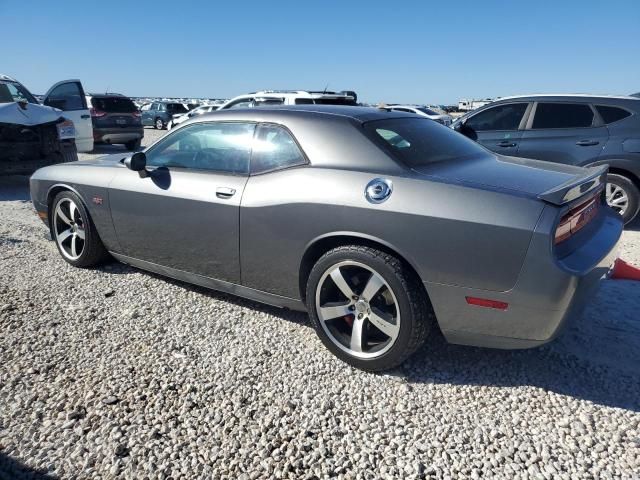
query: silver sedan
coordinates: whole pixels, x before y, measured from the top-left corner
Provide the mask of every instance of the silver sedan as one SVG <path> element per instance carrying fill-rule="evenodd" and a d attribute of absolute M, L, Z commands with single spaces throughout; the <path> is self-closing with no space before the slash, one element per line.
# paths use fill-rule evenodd
<path fill-rule="evenodd" d="M 42 168 L 31 177 L 32 203 L 52 235 L 63 259 L 76 267 L 90 267 L 111 257 L 145 270 L 277 306 L 308 311 L 320 339 L 336 355 L 355 367 L 370 370 L 390 369 L 407 359 L 438 327 L 449 342 L 500 348 L 527 348 L 552 340 L 568 319 L 576 315 L 612 265 L 622 228 L 620 217 L 603 202 L 607 166 L 589 169 L 499 156 L 428 118 L 384 109 L 311 105 L 223 111 L 193 117 L 144 151 L 130 156 L 118 155 Z"/>

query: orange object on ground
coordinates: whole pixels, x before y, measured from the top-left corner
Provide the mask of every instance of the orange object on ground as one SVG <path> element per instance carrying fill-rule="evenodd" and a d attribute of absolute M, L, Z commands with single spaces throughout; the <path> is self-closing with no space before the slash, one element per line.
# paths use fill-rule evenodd
<path fill-rule="evenodd" d="M 615 262 L 613 270 L 610 277 L 612 279 L 620 279 L 633 280 L 640 281 L 640 268 L 632 265 L 618 258 Z"/>

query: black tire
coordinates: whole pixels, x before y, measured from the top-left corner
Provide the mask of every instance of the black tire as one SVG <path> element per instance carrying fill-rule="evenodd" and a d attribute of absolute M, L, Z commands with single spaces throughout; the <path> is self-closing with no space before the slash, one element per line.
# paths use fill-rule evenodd
<path fill-rule="evenodd" d="M 91 218 L 81 199 L 74 193 L 70 191 L 62 191 L 56 195 L 52 203 L 51 210 L 49 215 L 52 238 L 56 244 L 59 252 L 65 261 L 76 267 L 85 268 L 97 265 L 107 260 L 109 255 L 102 242 Z M 70 200 L 77 208 L 76 221 L 70 220 L 78 226 L 81 226 L 85 237 L 82 243 L 81 252 L 77 258 L 70 258 L 68 252 L 64 251 L 59 240 L 66 226 L 62 220 L 57 217 L 57 208 L 63 204 L 68 204 Z"/>
<path fill-rule="evenodd" d="M 162 118 L 156 118 L 154 122 L 154 128 L 159 130 L 163 130 L 165 127 L 165 123 Z"/>
<path fill-rule="evenodd" d="M 125 143 L 125 148 L 130 151 L 133 151 L 138 150 L 141 146 L 141 139 L 136 139 L 138 140 L 133 140 Z"/>
<path fill-rule="evenodd" d="M 370 247 L 358 245 L 348 245 L 334 248 L 323 255 L 316 263 L 310 273 L 306 288 L 306 303 L 312 323 L 318 335 L 326 347 L 340 359 L 357 368 L 368 371 L 378 371 L 391 369 L 401 364 L 421 346 L 427 337 L 435 318 L 429 299 L 420 280 L 412 270 L 397 257 Z M 367 359 L 356 357 L 343 350 L 329 336 L 322 326 L 316 307 L 316 294 L 320 282 L 331 269 L 344 262 L 355 262 L 365 265 L 382 277 L 395 297 L 400 314 L 399 330 L 389 349 L 379 356 Z M 352 290 L 356 292 L 355 285 Z"/>
<path fill-rule="evenodd" d="M 607 183 L 613 185 L 624 192 L 628 199 L 627 207 L 625 211 L 622 215 L 623 220 L 625 224 L 630 223 L 637 215 L 640 209 L 640 191 L 634 182 L 626 176 L 610 173 L 607 176 Z M 609 187 L 607 187 L 607 193 L 609 193 Z"/>

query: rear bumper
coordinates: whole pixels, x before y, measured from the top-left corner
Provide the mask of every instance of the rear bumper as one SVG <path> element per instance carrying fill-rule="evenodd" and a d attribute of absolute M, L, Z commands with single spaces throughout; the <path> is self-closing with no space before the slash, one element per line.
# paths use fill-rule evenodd
<path fill-rule="evenodd" d="M 128 127 L 124 128 L 94 129 L 94 141 L 97 142 L 117 144 L 142 139 L 144 135 L 143 127 L 141 125 L 134 128 Z"/>
<path fill-rule="evenodd" d="M 495 348 L 530 348 L 549 342 L 558 335 L 569 322 L 580 317 L 584 308 L 593 297 L 602 279 L 608 275 L 617 257 L 617 247 L 622 230 L 622 221 L 616 213 L 608 208 L 599 220 L 599 224 L 591 234 L 590 240 L 563 260 L 556 259 L 553 254 L 548 235 L 541 235 L 546 223 L 556 218 L 547 208 L 533 238 L 524 265 L 514 288 L 504 292 L 491 291 L 424 282 L 430 296 L 441 330 L 448 341 L 453 343 Z M 508 309 L 502 310 L 469 305 L 466 301 L 467 296 L 491 299 L 508 303 Z"/>

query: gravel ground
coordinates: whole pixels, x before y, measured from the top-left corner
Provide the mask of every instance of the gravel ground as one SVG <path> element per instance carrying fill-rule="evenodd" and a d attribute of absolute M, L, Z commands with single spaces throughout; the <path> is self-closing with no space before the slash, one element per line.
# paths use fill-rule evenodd
<path fill-rule="evenodd" d="M 447 345 L 438 334 L 399 370 L 384 375 L 363 373 L 341 363 L 322 347 L 305 316 L 167 280 L 114 262 L 96 270 L 73 269 L 61 259 L 29 204 L 26 179 L 0 179 L 0 460 L 0 478 L 230 478 L 640 478 L 640 282 L 606 281 L 583 318 L 552 344 L 535 350 L 509 352 Z M 640 265 L 640 224 L 625 232 L 621 256 Z M 102 152 L 118 151 L 120 147 L 107 147 Z"/>

